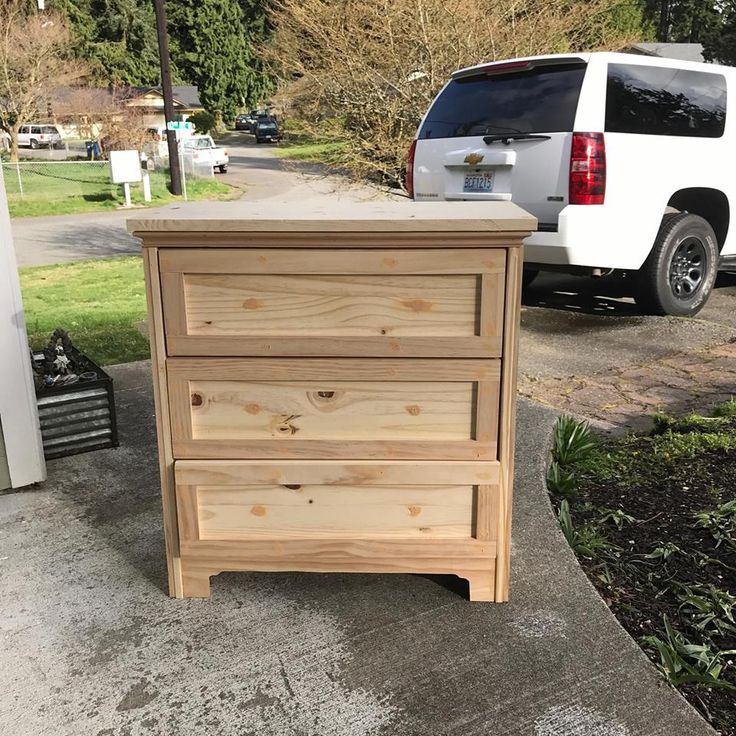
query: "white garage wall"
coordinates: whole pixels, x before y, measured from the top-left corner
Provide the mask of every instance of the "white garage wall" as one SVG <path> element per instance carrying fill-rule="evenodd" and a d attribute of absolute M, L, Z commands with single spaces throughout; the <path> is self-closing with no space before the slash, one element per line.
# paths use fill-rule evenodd
<path fill-rule="evenodd" d="M 45 479 L 45 469 L 23 309 L 12 237 L 3 174 L 0 166 L 0 425 L 3 436 L 0 445 L 0 454 L 4 451 L 11 487 L 17 488 Z"/>

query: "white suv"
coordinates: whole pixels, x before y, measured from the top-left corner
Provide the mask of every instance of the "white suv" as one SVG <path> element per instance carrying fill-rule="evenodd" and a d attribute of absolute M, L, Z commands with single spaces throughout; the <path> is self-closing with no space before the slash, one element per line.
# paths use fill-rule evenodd
<path fill-rule="evenodd" d="M 42 146 L 52 148 L 61 142 L 62 138 L 58 130 L 55 126 L 47 125 L 41 125 L 25 124 L 20 127 L 18 133 L 18 142 L 19 146 L 28 146 L 34 150 Z"/>
<path fill-rule="evenodd" d="M 624 54 L 593 53 L 536 57 L 480 65 L 455 72 L 430 107 L 420 125 L 409 156 L 407 186 L 416 201 L 455 200 L 511 200 L 538 217 L 539 229 L 525 241 L 525 276 L 529 281 L 538 270 L 558 270 L 599 276 L 618 270 L 634 274 L 637 304 L 650 313 L 693 315 L 704 305 L 720 267 L 736 267 L 736 235 L 730 233 L 730 201 L 736 206 L 735 148 L 736 144 L 736 94 L 727 106 L 727 86 L 736 83 L 736 68 Z"/>

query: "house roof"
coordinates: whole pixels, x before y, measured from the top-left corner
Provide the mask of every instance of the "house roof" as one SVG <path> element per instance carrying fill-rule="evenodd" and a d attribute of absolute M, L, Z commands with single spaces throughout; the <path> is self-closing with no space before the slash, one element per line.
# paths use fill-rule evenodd
<path fill-rule="evenodd" d="M 682 61 L 701 62 L 705 61 L 703 53 L 703 45 L 698 43 L 636 43 L 627 47 L 625 51 L 632 53 L 675 59 Z"/>
<path fill-rule="evenodd" d="M 172 86 L 173 96 L 176 102 L 180 103 L 182 107 L 190 109 L 203 108 L 202 104 L 199 97 L 198 87 L 193 85 Z M 153 92 L 163 97 L 162 87 L 149 87 L 131 87 L 127 89 L 129 97 L 137 97 Z"/>

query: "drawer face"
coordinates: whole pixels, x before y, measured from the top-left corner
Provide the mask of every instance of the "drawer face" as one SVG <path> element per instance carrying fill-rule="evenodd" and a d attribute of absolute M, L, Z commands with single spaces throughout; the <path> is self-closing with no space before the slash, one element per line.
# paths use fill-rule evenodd
<path fill-rule="evenodd" d="M 332 336 L 472 336 L 476 334 L 478 277 L 471 275 L 423 276 L 318 275 L 184 274 L 183 280 L 186 334 L 196 336 Z"/>
<path fill-rule="evenodd" d="M 236 463 L 184 461 L 177 464 L 177 502 L 181 537 L 187 541 L 232 541 L 267 538 L 276 539 L 469 539 L 476 536 L 476 513 L 479 491 L 493 494 L 497 486 L 497 463 L 461 463 L 456 466 L 433 467 L 368 465 L 356 463 L 322 465 L 318 462 L 291 466 L 246 464 L 242 469 Z M 226 466 L 224 473 L 216 465 Z"/>
<path fill-rule="evenodd" d="M 266 359 L 170 359 L 168 365 L 174 451 L 176 457 L 429 457 L 467 459 L 495 459 L 500 363 L 496 360 L 439 361 L 343 360 L 306 359 L 289 361 Z"/>
<path fill-rule="evenodd" d="M 277 251 L 241 249 L 202 251 L 180 249 L 161 253 L 162 287 L 168 350 L 170 355 L 271 355 L 402 356 L 495 357 L 500 355 L 504 297 L 505 251 L 489 249 L 456 253 L 429 251 Z"/>
<path fill-rule="evenodd" d="M 200 540 L 225 540 L 258 537 L 326 537 L 339 538 L 372 537 L 434 537 L 467 538 L 471 536 L 472 526 L 473 486 L 351 486 L 297 485 L 291 489 L 281 486 L 251 486 L 228 488 L 205 486 L 196 489 L 196 506 Z"/>

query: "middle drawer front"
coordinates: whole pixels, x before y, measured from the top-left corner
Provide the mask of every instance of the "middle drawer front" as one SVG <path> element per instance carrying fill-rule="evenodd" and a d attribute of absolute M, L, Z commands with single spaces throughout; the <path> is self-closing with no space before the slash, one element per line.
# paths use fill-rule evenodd
<path fill-rule="evenodd" d="M 304 359 L 173 359 L 167 361 L 174 458 L 379 458 L 482 460 L 496 460 L 501 360 L 495 359 L 480 360 Z"/>

